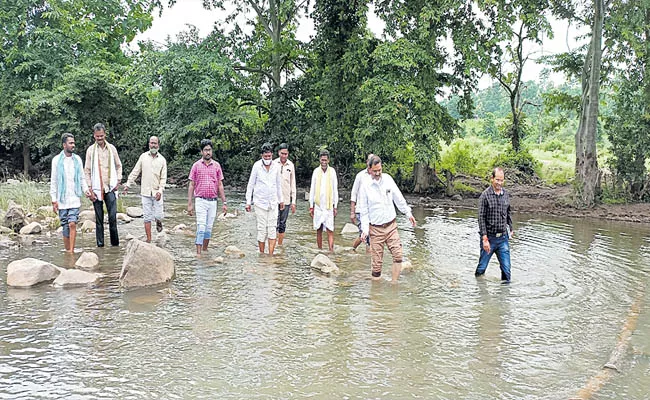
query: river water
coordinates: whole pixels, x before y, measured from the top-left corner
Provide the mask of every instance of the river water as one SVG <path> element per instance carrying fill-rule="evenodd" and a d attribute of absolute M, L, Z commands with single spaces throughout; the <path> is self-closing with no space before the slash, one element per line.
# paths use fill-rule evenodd
<path fill-rule="evenodd" d="M 515 214 L 515 237 L 511 242 L 513 283 L 502 286 L 496 256 L 483 279 L 472 275 L 480 253 L 475 212 L 414 208 L 419 227 L 413 229 L 402 215 L 398 219 L 403 244 L 414 269 L 401 275 L 399 285 L 369 281 L 369 255 L 349 251 L 352 237 L 336 234 L 334 260 L 342 270 L 338 276 L 326 277 L 308 268 L 317 250 L 306 203 L 299 203 L 297 213 L 289 217 L 286 243 L 274 257 L 258 255 L 255 234 L 255 216 L 243 213 L 243 196 L 229 194 L 229 205 L 241 211 L 239 217 L 215 223 L 215 237 L 206 258 L 195 259 L 192 235 L 170 234 L 166 247 L 176 260 L 176 278 L 166 286 L 128 291 L 120 289 L 117 281 L 126 241 L 118 248 L 95 249 L 94 234 L 80 235 L 77 246 L 99 254 L 103 276 L 98 288 L 58 289 L 46 284 L 25 290 L 6 287 L 6 264 L 13 259 L 35 257 L 63 266 L 75 262 L 62 254 L 60 237 L 45 238 L 49 244 L 0 251 L 0 399 L 213 399 L 224 398 L 415 399 L 639 399 L 650 399 L 650 266 L 650 229 L 641 225 Z M 182 222 L 194 229 L 193 218 L 185 215 L 185 191 L 172 190 L 166 198 L 166 228 Z M 226 258 L 222 265 L 213 261 L 227 245 L 236 245 L 247 254 L 242 258 Z M 120 236 L 143 234 L 142 219 L 119 226 Z M 618 372 L 603 369 L 615 347 L 625 345 L 617 362 Z M 342 202 L 336 231 L 345 224 L 349 208 Z M 385 257 L 385 278 L 390 279 L 389 257 Z M 137 206 L 139 198 L 131 195 L 124 201 Z"/>

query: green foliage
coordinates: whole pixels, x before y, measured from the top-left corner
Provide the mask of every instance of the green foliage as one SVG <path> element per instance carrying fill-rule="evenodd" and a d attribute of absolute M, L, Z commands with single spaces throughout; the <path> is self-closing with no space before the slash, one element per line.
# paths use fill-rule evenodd
<path fill-rule="evenodd" d="M 6 210 L 10 201 L 14 201 L 16 204 L 21 205 L 26 213 L 36 213 L 38 208 L 42 206 L 47 206 L 51 205 L 51 200 L 49 194 L 49 185 L 32 181 L 24 180 L 17 184 L 2 184 L 2 188 L 0 191 L 0 209 Z"/>
<path fill-rule="evenodd" d="M 454 192 L 463 196 L 475 197 L 481 193 L 481 190 L 466 184 L 459 181 L 454 181 L 453 185 L 454 189 Z"/>
<path fill-rule="evenodd" d="M 493 167 L 498 167 L 507 168 L 518 171 L 526 177 L 531 177 L 538 176 L 538 173 L 541 166 L 540 162 L 535 159 L 527 149 L 523 149 L 517 152 L 510 148 L 507 149 L 507 150 L 496 157 L 493 162 Z"/>

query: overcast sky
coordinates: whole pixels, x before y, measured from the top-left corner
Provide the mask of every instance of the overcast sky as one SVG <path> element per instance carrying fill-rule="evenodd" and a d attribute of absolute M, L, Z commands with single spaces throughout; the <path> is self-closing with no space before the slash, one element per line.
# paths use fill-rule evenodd
<path fill-rule="evenodd" d="M 214 10 L 206 10 L 201 6 L 202 0 L 178 0 L 176 5 L 171 8 L 166 8 L 161 17 L 156 16 L 150 29 L 136 37 L 135 43 L 140 40 L 152 40 L 163 44 L 168 36 L 175 40 L 177 33 L 188 29 L 187 24 L 196 26 L 201 36 L 205 37 L 210 33 L 215 22 L 225 18 L 224 13 Z M 572 26 L 567 39 L 567 33 L 568 25 L 564 22 L 553 23 L 555 34 L 554 39 L 545 39 L 542 47 L 532 47 L 528 49 L 529 53 L 535 52 L 531 58 L 563 52 L 568 50 L 567 40 L 571 46 L 575 46 L 576 29 Z M 298 27 L 297 38 L 303 41 L 308 41 L 315 33 L 311 18 L 306 18 Z M 536 80 L 544 66 L 531 62 L 525 66 L 524 80 Z M 384 23 L 371 12 L 368 19 L 368 28 L 379 37 L 384 29 Z M 486 87 L 491 83 L 485 78 L 479 86 Z M 560 75 L 551 78 L 559 82 L 563 79 Z"/>

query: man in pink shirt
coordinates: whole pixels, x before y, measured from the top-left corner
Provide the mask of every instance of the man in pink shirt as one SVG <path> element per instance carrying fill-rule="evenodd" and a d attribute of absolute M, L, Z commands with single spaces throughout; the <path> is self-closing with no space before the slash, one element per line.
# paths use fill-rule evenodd
<path fill-rule="evenodd" d="M 208 139 L 203 139 L 200 144 L 202 158 L 193 164 L 189 176 L 190 183 L 188 190 L 188 214 L 192 216 L 196 208 L 197 231 L 195 243 L 198 257 L 203 251 L 207 251 L 208 246 L 211 236 L 212 227 L 216 216 L 217 204 L 217 198 L 220 197 L 223 203 L 222 208 L 224 215 L 227 211 L 226 201 L 223 184 L 223 174 L 219 163 L 212 159 L 212 142 Z M 195 198 L 195 206 L 193 206 L 192 199 Z"/>

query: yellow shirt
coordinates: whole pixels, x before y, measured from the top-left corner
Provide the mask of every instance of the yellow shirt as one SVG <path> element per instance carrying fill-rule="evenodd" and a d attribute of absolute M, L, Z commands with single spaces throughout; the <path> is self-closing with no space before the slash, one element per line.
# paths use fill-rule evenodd
<path fill-rule="evenodd" d="M 97 152 L 99 159 L 104 192 L 107 193 L 111 190 L 109 186 L 109 151 L 112 151 L 112 158 L 115 164 L 115 170 L 118 182 L 122 180 L 122 165 L 116 149 L 112 144 L 105 142 L 104 148 L 97 146 Z M 84 173 L 86 181 L 89 187 L 92 187 L 91 172 L 93 165 L 92 160 L 93 148 L 93 144 L 87 149 L 86 154 L 84 168 Z"/>
<path fill-rule="evenodd" d="M 140 156 L 133 170 L 129 176 L 125 186 L 130 187 L 134 184 L 139 175 L 141 174 L 141 187 L 140 194 L 144 196 L 149 196 L 153 197 L 157 192 L 162 194 L 167 180 L 167 167 L 166 160 L 159 152 L 154 158 L 149 151 Z"/>

